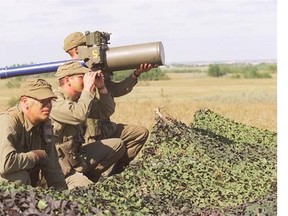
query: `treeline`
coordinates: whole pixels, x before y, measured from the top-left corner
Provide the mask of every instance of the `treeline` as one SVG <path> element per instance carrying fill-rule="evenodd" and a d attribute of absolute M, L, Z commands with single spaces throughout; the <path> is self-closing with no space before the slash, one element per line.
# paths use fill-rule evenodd
<path fill-rule="evenodd" d="M 166 67 L 161 68 L 163 72 L 168 73 L 205 73 L 209 76 L 214 77 L 221 77 L 225 75 L 234 78 L 271 78 L 273 74 L 277 73 L 277 63 L 261 63 L 257 64 L 245 63 L 215 63 L 213 64 L 205 64 L 201 65 L 195 64 L 172 64 Z"/>
<path fill-rule="evenodd" d="M 233 78 L 271 78 L 273 74 L 277 72 L 277 64 L 272 64 L 262 63 L 257 65 L 249 64 L 210 64 L 208 67 L 207 74 L 212 77 L 220 77 L 225 75 L 229 75 Z"/>

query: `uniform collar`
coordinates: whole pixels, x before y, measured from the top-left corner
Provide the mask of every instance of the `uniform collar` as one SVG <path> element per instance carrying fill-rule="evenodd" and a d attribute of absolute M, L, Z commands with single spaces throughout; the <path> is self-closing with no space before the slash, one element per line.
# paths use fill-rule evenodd
<path fill-rule="evenodd" d="M 54 89 L 54 93 L 57 97 L 58 99 L 59 97 L 59 93 L 61 96 L 61 97 L 70 101 L 75 101 L 75 99 L 74 99 L 70 96 L 68 95 L 66 91 L 62 90 L 64 89 L 59 86 L 55 91 Z"/>

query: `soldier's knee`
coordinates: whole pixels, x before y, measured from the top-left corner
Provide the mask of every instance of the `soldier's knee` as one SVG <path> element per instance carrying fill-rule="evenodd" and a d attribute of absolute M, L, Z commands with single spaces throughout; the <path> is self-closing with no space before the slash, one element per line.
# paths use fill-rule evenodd
<path fill-rule="evenodd" d="M 140 126 L 138 127 L 139 133 L 140 135 L 141 133 L 141 140 L 145 141 L 143 142 L 145 143 L 149 136 L 149 131 L 146 127 L 142 126 Z"/>
<path fill-rule="evenodd" d="M 143 133 L 146 138 L 147 139 L 149 135 L 149 130 L 147 128 L 143 127 Z"/>
<path fill-rule="evenodd" d="M 123 140 L 122 140 L 118 138 L 114 138 L 113 141 L 114 139 L 115 144 L 114 144 L 116 148 L 114 149 L 119 153 L 117 154 L 123 155 L 125 152 L 125 148 L 126 148 L 124 144 Z"/>
<path fill-rule="evenodd" d="M 104 143 L 111 148 L 114 152 L 119 153 L 124 153 L 125 149 L 125 146 L 122 140 L 118 138 L 112 138 L 104 140 L 103 139 L 103 143 Z"/>
<path fill-rule="evenodd" d="M 76 172 L 67 177 L 66 178 L 65 180 L 69 190 L 70 190 L 76 187 L 86 187 L 94 183 L 83 174 L 83 173 Z"/>

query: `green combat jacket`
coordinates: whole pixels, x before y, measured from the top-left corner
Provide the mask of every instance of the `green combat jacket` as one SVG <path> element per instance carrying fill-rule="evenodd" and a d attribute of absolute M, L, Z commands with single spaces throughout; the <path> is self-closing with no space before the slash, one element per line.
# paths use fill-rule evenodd
<path fill-rule="evenodd" d="M 79 172 L 85 172 L 87 169 L 87 163 L 85 153 L 81 147 L 84 142 L 85 123 L 87 118 L 97 119 L 100 118 L 108 118 L 115 112 L 115 104 L 111 94 L 100 94 L 99 99 L 95 97 L 95 94 L 85 91 L 83 91 L 78 101 L 73 101 L 60 87 L 53 92 L 57 97 L 56 101 L 53 102 L 53 106 L 50 117 L 52 121 L 55 142 L 58 153 L 60 165 L 65 176 L 69 175 L 73 169 Z"/>
<path fill-rule="evenodd" d="M 97 119 L 98 120 L 88 118 L 86 122 L 85 141 L 87 143 L 97 140 L 102 139 L 110 138 L 111 134 L 115 132 L 116 128 L 116 124 L 113 122 L 111 122 L 109 118 L 107 119 L 103 118 Z M 107 78 L 105 82 L 106 87 L 113 97 L 120 97 L 125 95 L 131 92 L 138 81 L 136 78 L 136 80 L 132 78 L 132 74 L 125 79 L 119 82 L 115 82 Z"/>
<path fill-rule="evenodd" d="M 57 154 L 54 143 L 53 142 L 52 131 L 47 133 L 47 126 L 51 131 L 51 126 L 50 121 L 33 126 L 29 119 L 24 114 L 19 105 L 14 106 L 7 111 L 0 114 L 1 129 L 0 138 L 0 180 L 2 179 L 1 175 L 8 174 L 12 174 L 17 171 L 26 170 L 29 172 L 36 164 L 35 156 L 32 150 L 40 149 L 45 150 L 49 158 L 49 163 L 45 166 L 41 166 L 39 167 L 46 180 L 49 187 L 53 186 L 56 188 L 60 188 L 67 189 L 67 187 L 64 176 L 59 165 Z M 32 182 L 40 180 L 32 177 L 39 178 L 39 175 L 35 175 L 30 178 Z M 43 131 L 45 127 L 46 132 Z"/>
<path fill-rule="evenodd" d="M 132 78 L 132 74 L 125 79 L 119 82 L 115 82 L 109 79 L 108 78 L 105 82 L 105 84 L 108 90 L 112 95 L 114 97 L 120 97 L 127 94 L 131 92 L 133 88 L 137 83 L 138 81 Z"/>

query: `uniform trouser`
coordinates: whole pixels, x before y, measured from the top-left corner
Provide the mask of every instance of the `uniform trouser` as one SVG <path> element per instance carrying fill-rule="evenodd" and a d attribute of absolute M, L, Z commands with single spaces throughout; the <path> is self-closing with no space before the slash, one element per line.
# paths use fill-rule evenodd
<path fill-rule="evenodd" d="M 112 138 L 110 139 L 106 139 L 86 144 L 82 147 L 87 157 L 87 161 L 89 162 L 88 168 L 89 169 L 82 174 L 74 170 L 70 176 L 66 177 L 66 182 L 69 190 L 77 186 L 79 187 L 83 186 L 87 186 L 93 183 L 98 181 L 102 173 L 107 170 L 110 166 L 119 160 L 124 155 L 125 151 L 125 147 L 122 140 L 117 138 Z"/>
<path fill-rule="evenodd" d="M 115 132 L 116 133 L 113 133 L 111 137 L 115 138 L 119 138 L 123 141 L 125 148 L 125 152 L 121 158 L 115 163 L 110 173 L 109 172 L 109 176 L 119 173 L 121 173 L 130 162 L 131 161 L 135 158 L 147 140 L 149 135 L 149 130 L 142 126 L 131 125 L 125 124 L 117 124 L 117 128 Z"/>

